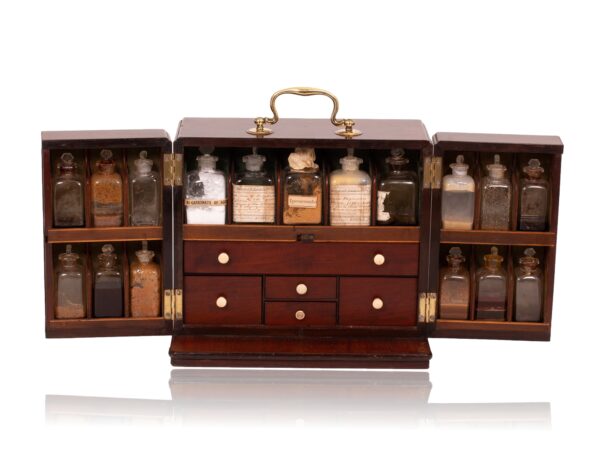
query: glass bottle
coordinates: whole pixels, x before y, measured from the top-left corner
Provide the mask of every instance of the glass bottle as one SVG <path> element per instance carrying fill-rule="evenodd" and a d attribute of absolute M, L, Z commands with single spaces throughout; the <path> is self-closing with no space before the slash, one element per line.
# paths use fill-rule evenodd
<path fill-rule="evenodd" d="M 531 159 L 528 164 L 522 169 L 526 176 L 520 179 L 519 229 L 523 231 L 546 231 L 547 227 L 548 199 L 549 189 L 548 183 L 542 176 L 544 169 L 542 168 L 538 159 Z"/>
<path fill-rule="evenodd" d="M 524 252 L 524 256 L 519 259 L 519 265 L 515 270 L 515 317 L 516 321 L 522 321 L 539 322 L 541 319 L 543 295 L 543 279 L 541 271 L 538 267 L 539 263 L 539 259 L 535 257 L 536 251 L 532 248 L 527 248 Z"/>
<path fill-rule="evenodd" d="M 507 276 L 505 271 L 502 266 L 503 258 L 498 252 L 497 247 L 492 247 L 490 254 L 484 255 L 484 267 L 480 268 L 477 273 L 477 297 L 476 320 L 487 320 L 504 321 L 506 312 L 507 290 Z"/>
<path fill-rule="evenodd" d="M 273 178 L 267 174 L 263 167 L 266 157 L 262 155 L 256 154 L 253 150 L 253 154 L 244 156 L 242 160 L 245 166 L 245 171 L 237 175 L 233 184 L 233 222 L 238 223 L 254 223 L 271 224 L 275 222 L 275 184 Z"/>
<path fill-rule="evenodd" d="M 440 319 L 449 319 L 466 320 L 468 317 L 470 284 L 469 271 L 462 266 L 465 260 L 460 247 L 452 247 L 446 259 L 448 263 L 448 267 L 443 268 L 440 275 Z"/>
<path fill-rule="evenodd" d="M 360 165 L 363 161 L 361 158 L 355 157 L 350 150 L 347 156 L 341 158 L 340 161 L 342 168 L 334 171 L 330 175 L 330 224 L 334 226 L 355 225 L 370 225 L 371 213 L 371 179 L 368 173 L 359 169 Z"/>
<path fill-rule="evenodd" d="M 322 178 L 318 170 L 319 166 L 315 162 L 316 156 L 313 148 L 296 148 L 294 152 L 289 155 L 288 160 L 289 165 L 286 169 L 284 185 L 283 224 L 321 224 L 322 220 Z"/>
<path fill-rule="evenodd" d="M 392 149 L 390 157 L 386 158 L 386 162 L 390 167 L 388 174 L 378 182 L 377 203 L 377 223 L 380 225 L 416 225 L 417 221 L 416 216 L 417 207 L 418 181 L 417 173 L 404 167 L 410 162 L 404 155 L 404 149 Z"/>
<path fill-rule="evenodd" d="M 71 153 L 62 153 L 61 160 L 57 167 L 57 174 L 53 188 L 54 227 L 80 227 L 84 226 L 84 191 L 83 182 L 78 172 L 76 163 L 74 157 Z"/>
<path fill-rule="evenodd" d="M 223 172 L 216 169 L 216 164 L 218 157 L 208 154 L 204 154 L 197 157 L 197 170 L 191 170 L 186 177 L 186 194 L 185 199 L 187 224 L 225 224 L 226 216 L 227 195 L 226 190 L 226 181 Z"/>
<path fill-rule="evenodd" d="M 160 297 L 161 277 L 160 266 L 153 260 L 155 253 L 148 249 L 148 245 L 147 241 L 142 241 L 142 250 L 136 251 L 137 261 L 133 261 L 130 265 L 130 291 L 131 313 L 131 317 L 158 317 L 160 313 Z"/>
<path fill-rule="evenodd" d="M 474 213 L 475 188 L 475 183 L 472 177 L 467 174 L 469 166 L 465 164 L 463 155 L 458 155 L 455 163 L 449 165 L 453 173 L 443 177 L 442 186 L 442 218 L 443 228 L 454 230 L 471 230 L 473 227 Z"/>
<path fill-rule="evenodd" d="M 121 177 L 115 170 L 115 164 L 110 150 L 105 149 L 101 151 L 101 159 L 96 163 L 97 171 L 92 175 L 91 182 L 92 211 L 93 225 L 96 227 L 110 227 L 121 226 L 123 221 L 123 202 L 122 181 Z"/>
<path fill-rule="evenodd" d="M 105 244 L 102 248 L 102 253 L 98 255 L 97 267 L 94 276 L 94 317 L 123 317 L 123 284 L 122 273 L 118 261 L 117 256 L 114 252 L 114 247 L 110 244 Z"/>
<path fill-rule="evenodd" d="M 69 243 L 66 247 L 66 252 L 59 255 L 59 264 L 56 271 L 56 296 L 55 319 L 67 319 L 84 318 L 86 315 L 86 305 L 84 291 L 84 271 L 82 266 L 79 262 L 79 254 L 72 252 L 72 247 Z"/>
<path fill-rule="evenodd" d="M 500 155 L 496 154 L 494 157 L 494 163 L 487 165 L 488 176 L 484 177 L 481 189 L 481 229 L 486 230 L 509 230 L 510 224 L 511 184 L 505 175 L 506 167 L 500 163 Z"/>
<path fill-rule="evenodd" d="M 135 172 L 130 181 L 131 226 L 158 226 L 160 221 L 160 194 L 161 184 L 158 172 L 152 170 L 153 166 L 153 161 L 147 158 L 147 151 L 140 151 L 139 158 L 135 160 Z"/>

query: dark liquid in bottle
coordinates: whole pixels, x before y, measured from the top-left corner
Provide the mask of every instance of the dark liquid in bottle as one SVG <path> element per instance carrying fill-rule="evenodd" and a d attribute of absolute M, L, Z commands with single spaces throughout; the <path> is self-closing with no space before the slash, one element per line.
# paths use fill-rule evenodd
<path fill-rule="evenodd" d="M 103 277 L 96 281 L 94 291 L 94 317 L 123 317 L 123 289 L 121 277 Z"/>

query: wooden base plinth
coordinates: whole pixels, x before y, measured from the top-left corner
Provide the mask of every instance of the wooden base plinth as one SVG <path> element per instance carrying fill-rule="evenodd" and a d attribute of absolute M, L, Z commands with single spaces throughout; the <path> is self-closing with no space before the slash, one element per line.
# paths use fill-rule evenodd
<path fill-rule="evenodd" d="M 429 367 L 431 352 L 427 339 L 423 338 L 368 338 L 312 337 L 252 336 L 215 336 L 179 335 L 173 337 L 169 351 L 172 365 L 194 367 L 293 367 L 316 368 L 372 368 L 425 369 Z"/>

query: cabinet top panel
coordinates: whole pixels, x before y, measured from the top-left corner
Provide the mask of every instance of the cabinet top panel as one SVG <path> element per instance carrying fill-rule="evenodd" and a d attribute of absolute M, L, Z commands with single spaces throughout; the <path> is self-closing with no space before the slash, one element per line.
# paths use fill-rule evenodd
<path fill-rule="evenodd" d="M 87 141 L 112 142 L 138 140 L 153 140 L 170 141 L 169 135 L 165 130 L 159 129 L 141 129 L 139 130 L 87 130 L 65 131 L 42 131 L 42 141 L 44 145 L 51 146 L 55 146 L 59 143 L 66 143 L 80 141 Z"/>
<path fill-rule="evenodd" d="M 386 147 L 400 142 L 408 148 L 423 148 L 430 144 L 429 136 L 423 123 L 419 120 L 355 119 L 355 128 L 361 131 L 361 135 L 349 139 L 336 135 L 335 131 L 340 128 L 335 126 L 327 119 L 280 119 L 276 124 L 268 126 L 274 133 L 260 137 L 250 135 L 245 131 L 254 126 L 254 119 L 248 118 L 185 118 L 180 123 L 176 139 L 184 145 L 195 145 L 200 143 L 205 145 L 244 146 L 256 145 L 262 147 L 309 145 L 320 147 L 334 147 L 338 148 L 351 147 L 365 148 L 372 147 Z"/>
<path fill-rule="evenodd" d="M 531 135 L 495 134 L 475 133 L 439 132 L 434 135 L 433 139 L 434 145 L 439 146 L 445 150 L 484 151 L 499 151 L 516 152 L 523 151 L 530 152 L 563 153 L 563 143 L 559 136 Z"/>

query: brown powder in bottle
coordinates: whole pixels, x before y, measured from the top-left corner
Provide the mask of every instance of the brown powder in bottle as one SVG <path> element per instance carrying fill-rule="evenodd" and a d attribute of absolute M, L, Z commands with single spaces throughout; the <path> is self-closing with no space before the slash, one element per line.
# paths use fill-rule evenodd
<path fill-rule="evenodd" d="M 147 250 L 147 242 L 143 241 L 143 250 L 135 252 L 138 259 L 139 260 L 131 263 L 130 272 L 130 283 L 131 287 L 130 291 L 131 313 L 132 317 L 158 317 L 160 313 L 160 290 L 161 286 L 160 275 L 160 268 L 158 264 L 152 261 L 155 252 Z"/>
<path fill-rule="evenodd" d="M 322 220 L 322 190 L 319 182 L 314 186 L 310 195 L 301 195 L 290 194 L 288 189 L 285 190 L 284 199 L 284 203 L 283 220 L 284 224 L 320 224 Z M 305 196 L 307 206 L 310 202 L 310 206 L 304 207 L 293 206 L 305 202 L 300 198 Z"/>
<path fill-rule="evenodd" d="M 58 319 L 66 319 L 85 318 L 85 307 L 82 305 L 70 305 L 66 306 L 55 306 L 55 317 Z"/>

